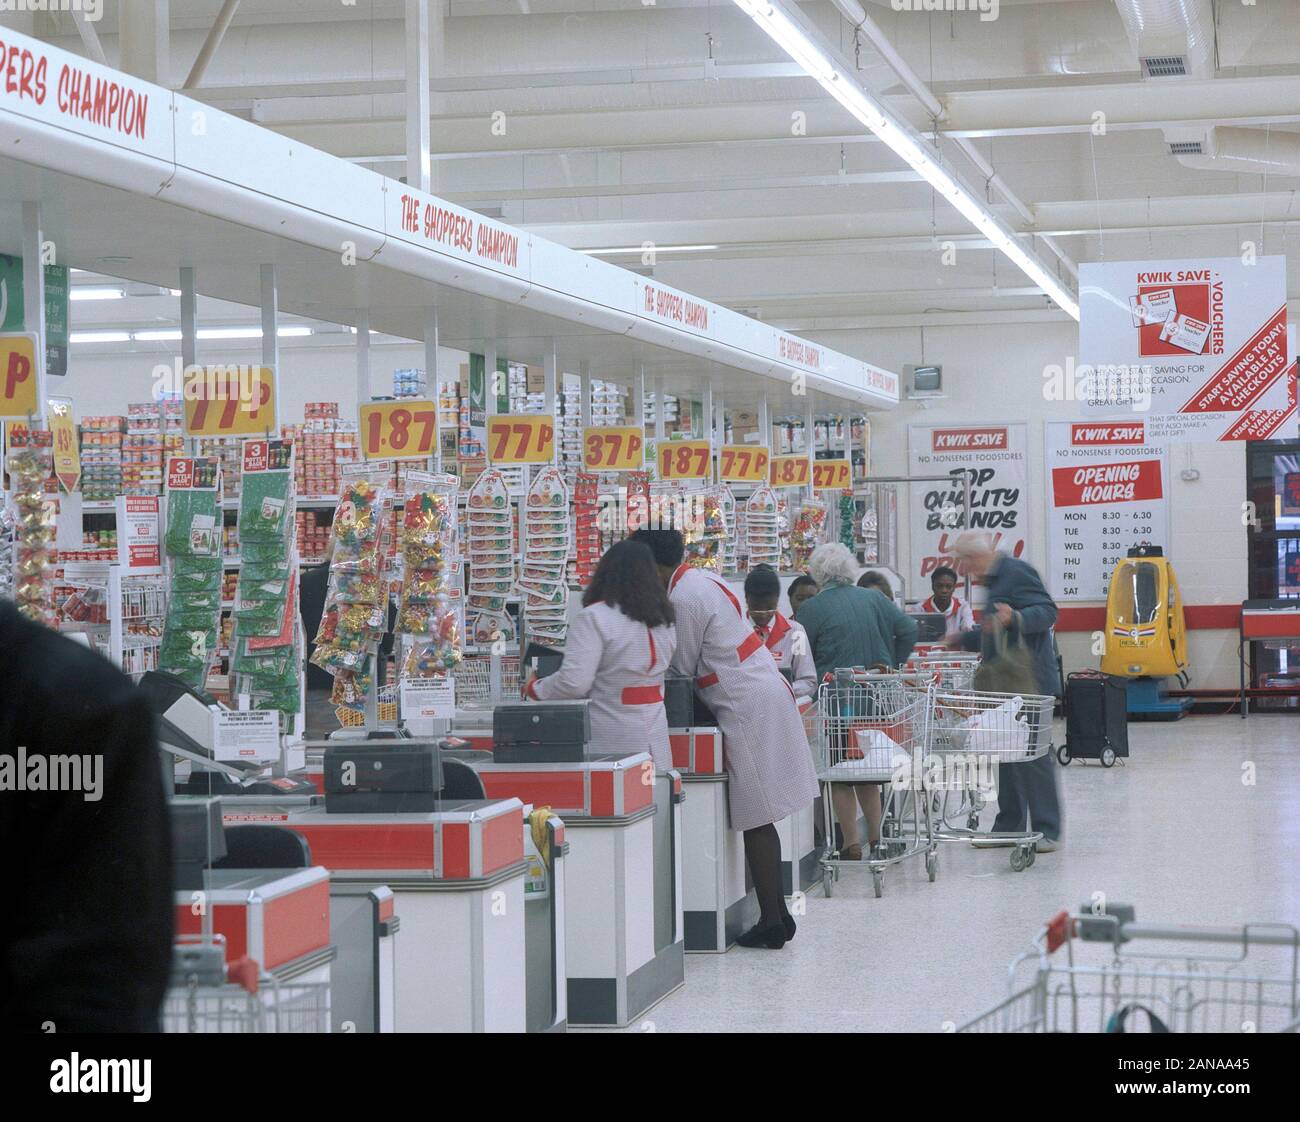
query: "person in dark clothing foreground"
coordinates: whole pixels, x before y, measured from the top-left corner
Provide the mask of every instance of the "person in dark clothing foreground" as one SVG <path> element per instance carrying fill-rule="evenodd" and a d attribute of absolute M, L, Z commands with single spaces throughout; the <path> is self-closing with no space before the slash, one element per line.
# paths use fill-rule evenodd
<path fill-rule="evenodd" d="M 170 970 L 173 918 L 170 828 L 153 717 L 145 698 L 105 658 L 21 616 L 12 603 L 0 602 L 0 880 L 6 896 L 0 915 L 0 1031 L 155 1032 Z"/>

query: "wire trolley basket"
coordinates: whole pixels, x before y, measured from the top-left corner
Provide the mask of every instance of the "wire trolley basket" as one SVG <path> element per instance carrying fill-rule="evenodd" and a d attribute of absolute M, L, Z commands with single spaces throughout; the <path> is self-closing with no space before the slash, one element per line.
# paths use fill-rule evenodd
<path fill-rule="evenodd" d="M 975 673 L 980 664 L 980 657 L 977 653 L 950 651 L 939 651 L 915 656 L 908 664 L 908 669 L 919 675 L 930 677 L 938 689 L 947 691 L 968 690 L 973 689 Z"/>
<path fill-rule="evenodd" d="M 813 712 L 811 741 L 817 778 L 823 785 L 823 818 L 825 849 L 822 859 L 824 892 L 830 896 L 843 866 L 870 869 L 876 897 L 882 896 L 884 870 L 895 863 L 924 854 L 930 881 L 937 878 L 937 855 L 928 802 L 911 779 L 924 769 L 930 711 L 927 684 L 915 675 L 868 672 L 856 669 L 835 670 L 820 687 Z M 834 784 L 883 785 L 884 812 L 879 843 L 864 861 L 847 861 L 836 847 L 831 790 Z"/>
<path fill-rule="evenodd" d="M 164 1033 L 321 1033 L 330 1031 L 330 981 L 282 981 L 272 974 L 258 971 L 257 964 L 244 957 L 226 966 L 224 938 L 182 934 L 175 943 L 172 980 L 163 1002 L 161 1026 Z"/>
<path fill-rule="evenodd" d="M 1290 925 L 1254 923 L 1238 927 L 1207 927 L 1137 924 L 1131 907 L 1112 905 L 1106 914 L 1060 912 L 1039 933 L 1031 949 L 1017 958 L 1009 969 L 1009 996 L 979 1016 L 956 1028 L 960 1033 L 1101 1033 L 1144 1032 L 1205 1033 L 1296 1032 L 1300 1014 L 1300 929 Z"/>
<path fill-rule="evenodd" d="M 454 672 L 456 700 L 458 707 L 476 708 L 493 706 L 505 702 L 518 701 L 520 694 L 520 658 L 516 655 L 496 656 L 466 656 L 456 667 Z M 494 689 L 493 661 L 499 662 L 499 682 Z"/>

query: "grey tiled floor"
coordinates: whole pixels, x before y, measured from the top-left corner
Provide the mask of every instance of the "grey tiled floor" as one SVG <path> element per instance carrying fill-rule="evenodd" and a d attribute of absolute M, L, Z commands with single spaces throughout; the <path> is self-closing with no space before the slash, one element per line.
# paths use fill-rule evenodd
<path fill-rule="evenodd" d="M 1224 716 L 1130 725 L 1131 760 L 1110 770 L 1076 763 L 1060 771 L 1067 818 L 1065 847 L 1018 875 L 1009 869 L 1006 850 L 976 851 L 961 843 L 942 847 L 939 880 L 931 885 L 918 861 L 890 870 L 882 899 L 872 897 L 870 876 L 843 875 L 831 900 L 810 892 L 796 939 L 780 952 L 734 949 L 725 955 L 687 955 L 686 986 L 651 1010 L 628 1031 L 942 1031 L 945 1021 L 962 1022 L 1005 995 L 1006 968 L 1049 916 L 1101 890 L 1112 900 L 1134 903 L 1140 921 L 1227 924 L 1253 920 L 1300 922 L 1300 719 Z M 1256 769 L 1255 785 L 1242 783 L 1246 763 Z"/>

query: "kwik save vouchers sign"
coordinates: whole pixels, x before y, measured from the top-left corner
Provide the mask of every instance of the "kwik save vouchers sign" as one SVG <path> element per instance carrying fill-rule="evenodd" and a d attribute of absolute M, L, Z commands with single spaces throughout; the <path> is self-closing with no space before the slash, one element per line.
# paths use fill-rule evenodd
<path fill-rule="evenodd" d="M 1287 335 L 1285 257 L 1272 256 L 1253 259 L 1225 258 L 1190 261 L 1159 260 L 1091 263 L 1080 265 L 1080 336 L 1078 377 L 1087 379 L 1088 391 L 1079 395 L 1087 416 L 1151 418 L 1150 436 L 1157 432 L 1167 440 L 1219 440 L 1264 439 L 1295 427 L 1295 373 Z"/>
<path fill-rule="evenodd" d="M 1022 558 L 1028 545 L 1028 425 L 1024 423 L 988 423 L 971 425 L 909 426 L 909 475 L 949 475 L 953 482 L 913 483 L 910 488 L 911 587 L 927 589 L 933 570 L 943 564 L 962 571 L 951 550 L 957 536 L 967 527 L 991 532 L 1000 551 Z M 971 510 L 965 512 L 962 476 L 971 479 Z"/>
<path fill-rule="evenodd" d="M 1087 422 L 1050 422 L 1045 425 L 1045 459 L 1051 594 L 1059 601 L 1098 601 L 1106 599 L 1111 573 L 1130 548 L 1143 543 L 1168 547 L 1169 527 L 1167 445 L 1145 421 Z"/>

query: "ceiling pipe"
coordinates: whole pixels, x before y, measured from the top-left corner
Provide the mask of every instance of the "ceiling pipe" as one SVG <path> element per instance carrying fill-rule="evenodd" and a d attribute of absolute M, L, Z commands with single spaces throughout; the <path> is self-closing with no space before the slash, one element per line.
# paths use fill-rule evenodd
<path fill-rule="evenodd" d="M 205 40 L 185 81 L 183 88 L 189 90 L 197 88 L 200 84 L 213 55 L 219 47 L 240 5 L 240 0 L 225 0 Z"/>
<path fill-rule="evenodd" d="M 884 32 L 857 0 L 832 0 L 835 6 L 848 21 L 866 37 L 909 92 L 917 99 L 935 122 L 936 136 L 940 135 L 937 124 L 947 115 L 943 105 L 897 50 Z M 989 187 L 997 191 L 1025 223 L 1035 223 L 1034 211 L 1013 192 L 970 138 L 948 138 L 979 171 Z M 1055 255 L 1071 277 L 1077 280 L 1078 272 L 1075 262 L 1054 239 L 1042 236 L 1041 241 Z"/>

